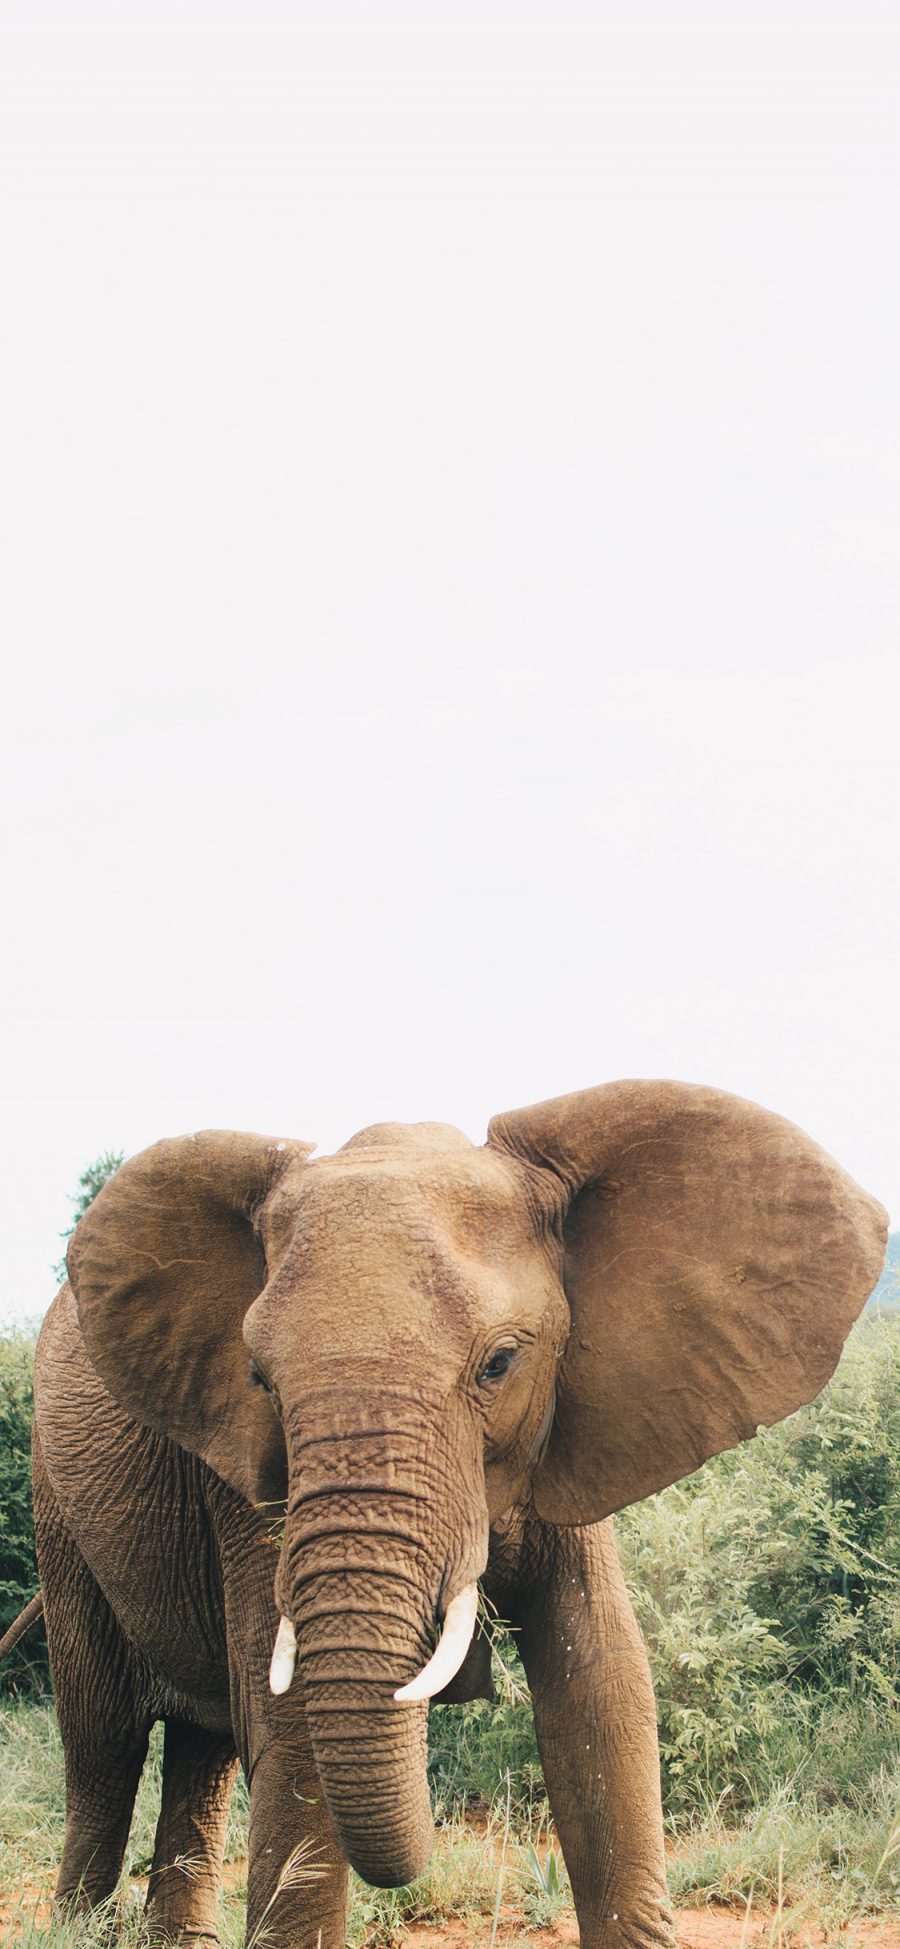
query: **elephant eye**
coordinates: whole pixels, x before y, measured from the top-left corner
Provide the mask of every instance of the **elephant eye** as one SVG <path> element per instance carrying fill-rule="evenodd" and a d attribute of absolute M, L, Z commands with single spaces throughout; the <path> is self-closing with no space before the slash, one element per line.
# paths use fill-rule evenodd
<path fill-rule="evenodd" d="M 271 1393 L 271 1388 L 270 1384 L 255 1366 L 251 1366 L 249 1378 L 251 1385 L 262 1387 L 267 1393 Z"/>
<path fill-rule="evenodd" d="M 506 1373 L 515 1358 L 518 1349 L 514 1346 L 504 1346 L 495 1350 L 479 1371 L 477 1378 L 479 1385 L 499 1379 Z"/>

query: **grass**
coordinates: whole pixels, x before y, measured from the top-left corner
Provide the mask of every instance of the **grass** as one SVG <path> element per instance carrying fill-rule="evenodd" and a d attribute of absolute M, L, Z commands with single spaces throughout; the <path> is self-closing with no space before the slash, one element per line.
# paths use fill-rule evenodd
<path fill-rule="evenodd" d="M 816 1924 L 834 1936 L 861 1918 L 900 1908 L 900 1756 L 894 1769 L 884 1767 L 826 1806 L 818 1786 L 810 1783 L 811 1765 L 776 1784 L 763 1803 L 734 1812 L 728 1791 L 687 1817 L 671 1815 L 668 1822 L 670 1888 L 677 1906 L 751 1903 L 754 1913 L 776 1911 L 785 1941 Z M 375 1891 L 354 1879 L 348 1937 L 353 1949 L 394 1949 L 410 1925 L 454 1917 L 468 1918 L 476 1941 L 488 1944 L 502 1901 L 516 1908 L 526 1929 L 548 1926 L 571 1904 L 567 1876 L 544 1802 L 514 1795 L 508 1781 L 474 1825 L 460 1807 L 446 1815 L 427 1874 L 408 1889 Z M 34 1892 L 50 1885 L 60 1854 L 63 1822 L 62 1754 L 51 1706 L 15 1703 L 0 1709 L 0 1830 L 4 1846 L 0 1885 L 5 1901 L 25 1889 L 17 1917 L 21 1949 L 108 1949 L 108 1914 L 83 1922 L 55 1922 L 48 1936 L 33 1919 Z M 140 1788 L 126 1864 L 113 1908 L 125 1949 L 145 1944 L 139 1877 L 148 1867 L 159 1796 L 160 1740 L 156 1737 Z M 243 1939 L 245 1890 L 239 1870 L 246 1848 L 246 1797 L 241 1783 L 235 1793 L 226 1846 L 233 1873 L 222 1898 L 220 1927 L 224 1949 L 238 1949 Z M 497 1940 L 507 1936 L 507 1909 Z"/>
<path fill-rule="evenodd" d="M 693 1906 L 711 1902 L 731 1905 L 751 1899 L 756 1908 L 769 1908 L 781 1900 L 796 1921 L 823 1923 L 832 1934 L 863 1917 L 900 1910 L 900 1855 L 897 1826 L 900 1807 L 900 1765 L 891 1775 L 883 1771 L 856 1793 L 850 1803 L 840 1802 L 825 1810 L 799 1777 L 775 1785 L 766 1801 L 730 1823 L 723 1805 L 710 1807 L 706 1814 L 670 1832 L 669 1885 L 676 1906 Z"/>
<path fill-rule="evenodd" d="M 617 1522 L 622 1561 L 649 1652 L 658 1706 L 671 1887 L 677 1904 L 744 1904 L 771 1917 L 778 1940 L 803 1933 L 815 1916 L 833 1935 L 863 1916 L 900 1909 L 900 1325 L 899 1314 L 865 1320 L 851 1336 L 836 1376 L 819 1400 L 748 1445 L 717 1458 L 695 1476 L 624 1512 Z M 435 1708 L 430 1727 L 430 1784 L 441 1832 L 429 1872 L 409 1890 L 376 1892 L 354 1883 L 350 1941 L 360 1949 L 387 1949 L 415 1922 L 450 1916 L 466 1917 L 475 1941 L 507 1946 L 510 1902 L 532 1930 L 551 1920 L 570 1899 L 558 1845 L 550 1829 L 532 1718 L 512 1640 L 494 1627 L 498 1697 L 459 1709 Z M 51 1883 L 62 1841 L 62 1759 L 52 1712 L 44 1702 L 0 1701 L 0 1891 Z M 27 1524 L 27 1425 L 30 1412 L 29 1347 L 0 1337 L 0 1404 L 6 1403 L 0 1450 L 0 1602 L 12 1616 L 35 1586 Z M 126 1944 L 141 1941 L 139 1877 L 149 1865 L 159 1793 L 159 1747 L 155 1745 L 140 1791 L 119 1901 Z M 222 1943 L 236 1949 L 243 1932 L 243 1890 L 236 1884 L 223 1899 Z M 245 1850 L 246 1798 L 241 1784 L 234 1797 L 225 1858 L 240 1864 Z M 53 1929 L 53 1949 L 100 1949 L 102 1928 Z M 37 1660 L 4 1669 L 4 1684 L 39 1689 L 43 1674 Z M 20 1941 L 37 1949 L 37 1933 L 26 1929 Z"/>

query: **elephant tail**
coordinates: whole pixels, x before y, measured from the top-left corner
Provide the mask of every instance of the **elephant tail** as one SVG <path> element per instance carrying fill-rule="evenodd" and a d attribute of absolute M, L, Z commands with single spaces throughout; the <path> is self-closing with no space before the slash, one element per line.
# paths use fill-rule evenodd
<path fill-rule="evenodd" d="M 44 1608 L 43 1597 L 40 1590 L 30 1601 L 0 1640 L 0 1662 L 7 1656 L 43 1614 Z"/>

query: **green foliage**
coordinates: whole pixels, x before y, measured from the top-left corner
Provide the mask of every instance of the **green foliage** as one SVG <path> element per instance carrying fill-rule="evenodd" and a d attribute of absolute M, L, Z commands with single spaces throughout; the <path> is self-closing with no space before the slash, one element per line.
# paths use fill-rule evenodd
<path fill-rule="evenodd" d="M 900 1308 L 900 1232 L 891 1232 L 888 1238 L 884 1267 L 878 1283 L 867 1303 L 868 1309 Z"/>
<path fill-rule="evenodd" d="M 843 1794 L 864 1767 L 888 1763 L 896 1752 L 900 1629 L 900 1321 L 874 1316 L 856 1328 L 832 1384 L 818 1400 L 740 1449 L 718 1457 L 697 1475 L 621 1515 L 617 1524 L 622 1561 L 650 1655 L 659 1712 L 665 1797 L 668 1810 L 685 1812 L 728 1791 L 733 1806 L 765 1796 L 774 1778 L 790 1777 L 802 1766 L 805 1782 L 825 1794 Z"/>
<path fill-rule="evenodd" d="M 547 1846 L 543 1862 L 534 1841 L 528 1840 L 520 1850 L 519 1887 L 529 1922 L 536 1927 L 552 1926 L 562 1909 L 571 1902 L 571 1892 L 562 1857 L 551 1843 Z"/>
<path fill-rule="evenodd" d="M 429 1716 L 429 1771 L 433 1802 L 439 1817 L 467 1805 L 490 1805 L 508 1778 L 518 1821 L 530 1817 L 533 1802 L 544 1803 L 543 1781 L 527 1685 L 511 1634 L 495 1623 L 492 1631 L 495 1701 L 476 1700 L 462 1708 L 437 1706 Z"/>
<path fill-rule="evenodd" d="M 5 1632 L 38 1589 L 31 1493 L 30 1438 L 33 1415 L 33 1371 L 35 1331 L 15 1328 L 0 1331 L 0 1637 Z M 36 1693 L 47 1687 L 48 1671 L 42 1626 L 36 1625 L 0 1665 L 0 1689 Z"/>
<path fill-rule="evenodd" d="M 0 1637 L 5 1632 L 38 1589 L 31 1490 L 30 1438 L 33 1415 L 33 1368 L 36 1337 L 35 1329 L 0 1329 Z M 20 1691 L 34 1694 L 47 1688 L 49 1673 L 43 1627 L 36 1624 L 0 1667 L 0 1692 Z M 73 1201 L 74 1211 L 67 1238 L 98 1192 L 123 1161 L 122 1152 L 105 1152 L 82 1172 Z M 66 1275 L 64 1261 L 55 1269 L 60 1279 Z"/>
<path fill-rule="evenodd" d="M 900 1318 L 870 1315 L 854 1330 L 830 1388 L 800 1413 L 616 1519 L 623 1566 L 648 1649 L 658 1706 L 665 1806 L 670 1819 L 704 1819 L 722 1797 L 733 1822 L 746 1809 L 765 1804 L 779 1782 L 788 1782 L 821 1807 L 850 1800 L 900 1764 Z M 511 1640 L 497 1632 L 494 1647 L 499 1699 L 431 1713 L 431 1777 L 439 1808 L 492 1801 L 509 1773 L 516 1818 L 529 1817 L 542 1801 L 542 1779 L 525 1683 Z"/>
<path fill-rule="evenodd" d="M 622 1561 L 646 1639 L 658 1702 L 667 1822 L 675 1841 L 671 1880 L 676 1898 L 772 1900 L 781 1861 L 784 1899 L 798 1915 L 805 1901 L 837 1921 L 900 1902 L 900 1836 L 895 1832 L 900 1777 L 900 1316 L 868 1315 L 851 1337 L 838 1371 L 824 1395 L 791 1419 L 618 1518 Z M 512 1637 L 495 1630 L 496 1699 L 431 1712 L 430 1767 L 437 1812 L 452 1828 L 430 1879 L 408 1892 L 357 1891 L 357 1938 L 387 1940 L 431 1903 L 431 1912 L 490 1912 L 497 1863 L 483 1835 L 461 1839 L 458 1813 L 464 1806 L 511 1807 L 510 1862 L 534 1916 L 561 1898 L 559 1889 L 540 1886 L 527 1847 L 532 1840 L 540 1863 L 547 1816 L 531 1712 Z M 8 1623 L 35 1588 L 30 1536 L 27 1458 L 32 1340 L 26 1333 L 0 1338 L 0 1603 Z M 16 1784 L 4 1758 L 17 1813 L 52 1792 L 61 1803 L 61 1769 L 37 1740 L 32 1788 Z M 133 1872 L 150 1843 L 146 1814 L 132 1849 Z M 61 1807 L 53 1810 L 48 1860 L 58 1854 Z M 39 1724 L 41 1713 L 20 1708 L 16 1726 Z M 17 1735 L 8 1749 L 28 1758 L 29 1744 Z M 488 1848 L 478 1873 L 471 1847 Z"/>
<path fill-rule="evenodd" d="M 78 1181 L 78 1190 L 70 1199 L 74 1209 L 70 1226 L 59 1235 L 64 1241 L 70 1238 L 77 1224 L 104 1185 L 120 1167 L 124 1160 L 124 1151 L 107 1151 L 100 1154 L 81 1174 Z M 60 1282 L 66 1278 L 66 1264 L 64 1256 L 52 1269 Z"/>
<path fill-rule="evenodd" d="M 669 1888 L 676 1903 L 753 1901 L 753 1940 L 782 1892 L 785 1924 L 777 1939 L 805 1941 L 813 1924 L 825 1924 L 830 1935 L 864 1915 L 900 1907 L 900 1765 L 860 1784 L 847 1798 L 824 1807 L 796 1780 L 777 1784 L 736 1822 L 724 1805 L 699 1806 L 695 1815 L 678 1823 L 669 1851 Z M 0 1829 L 4 1844 L 0 1899 L 12 1897 L 11 1936 L 30 1949 L 109 1949 L 110 1922 L 126 1949 L 150 1949 L 141 1914 L 144 1888 L 138 1881 L 150 1861 L 160 1792 L 161 1728 L 156 1728 L 142 1782 L 118 1895 L 89 1921 L 69 1924 L 54 1920 L 49 1937 L 33 1917 L 37 1892 L 50 1889 L 58 1863 L 63 1833 L 63 1763 L 58 1732 L 51 1708 L 19 1701 L 0 1706 Z M 569 1900 L 566 1877 L 544 1813 L 517 1838 L 506 1830 L 506 1782 L 501 1802 L 477 1827 L 453 1818 L 442 1830 L 426 1874 L 408 1889 L 374 1890 L 352 1877 L 348 1941 L 359 1949 L 401 1944 L 410 1923 L 455 1915 L 484 1919 L 472 1939 L 487 1942 L 501 1868 L 505 1867 L 504 1896 L 534 1930 Z M 247 1796 L 238 1780 L 226 1842 L 226 1860 L 233 1866 L 220 1905 L 219 1930 L 224 1949 L 239 1949 L 244 1937 L 245 1880 L 233 1867 L 246 1855 Z M 510 1940 L 506 1914 L 499 1941 Z"/>

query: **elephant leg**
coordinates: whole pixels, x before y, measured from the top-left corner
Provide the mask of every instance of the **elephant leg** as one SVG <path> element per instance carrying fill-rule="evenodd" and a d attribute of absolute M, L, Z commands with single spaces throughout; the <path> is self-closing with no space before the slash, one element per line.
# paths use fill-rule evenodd
<path fill-rule="evenodd" d="M 309 1755 L 300 1757 L 293 1742 L 287 1747 L 276 1741 L 266 1744 L 255 1759 L 250 1778 L 250 1816 L 247 1921 L 247 1943 L 265 1939 L 266 1949 L 345 1949 L 348 1867 Z"/>
<path fill-rule="evenodd" d="M 138 1696 L 129 1649 L 100 1591 L 73 1552 L 64 1619 L 60 1620 L 52 1597 L 45 1596 L 48 1638 L 65 1766 L 66 1810 L 65 1836 L 55 1898 L 60 1908 L 85 1911 L 105 1900 L 114 1890 L 121 1871 L 139 1780 L 146 1756 L 151 1721 Z"/>
<path fill-rule="evenodd" d="M 584 1949 L 673 1949 L 674 1938 L 665 1877 L 656 1712 L 645 1648 L 624 1586 L 611 1521 L 584 1528 L 559 1528 L 529 1521 L 516 1587 L 508 1593 L 510 1621 L 520 1626 L 520 1647 L 533 1699 L 536 1729 L 550 1805 L 569 1874 Z"/>
<path fill-rule="evenodd" d="M 217 1940 L 216 1909 L 231 1790 L 238 1762 L 233 1738 L 176 1720 L 168 1720 L 165 1729 L 161 1808 L 147 1895 L 147 1914 L 154 1933 L 174 1938 L 181 1936 Z"/>
<path fill-rule="evenodd" d="M 248 1525 L 245 1508 L 222 1484 L 216 1490 L 216 1537 L 223 1569 L 231 1693 L 231 1719 L 250 1798 L 247 1912 L 247 1944 L 265 1941 L 266 1949 L 345 1949 L 348 1870 L 315 1768 L 299 1672 L 285 1695 L 273 1695 L 267 1678 L 278 1621 L 273 1595 L 275 1560 L 272 1544 L 261 1524 Z"/>
<path fill-rule="evenodd" d="M 113 1892 L 121 1872 L 139 1779 L 147 1752 L 149 1725 L 137 1723 L 125 1724 L 99 1721 L 89 1734 L 80 1725 L 74 1730 L 69 1715 L 59 1714 L 65 1754 L 66 1804 L 65 1837 L 55 1895 L 55 1904 L 61 1912 L 83 1912 L 97 1906 Z"/>
<path fill-rule="evenodd" d="M 120 1874 L 141 1770 L 145 1759 L 152 1718 L 143 1699 L 133 1656 L 115 1617 L 67 1529 L 45 1474 L 36 1429 L 32 1448 L 36 1538 L 51 1667 L 65 1762 L 66 1798 L 65 1838 L 55 1897 L 58 1907 L 70 1911 L 89 1910 L 112 1893 Z"/>

